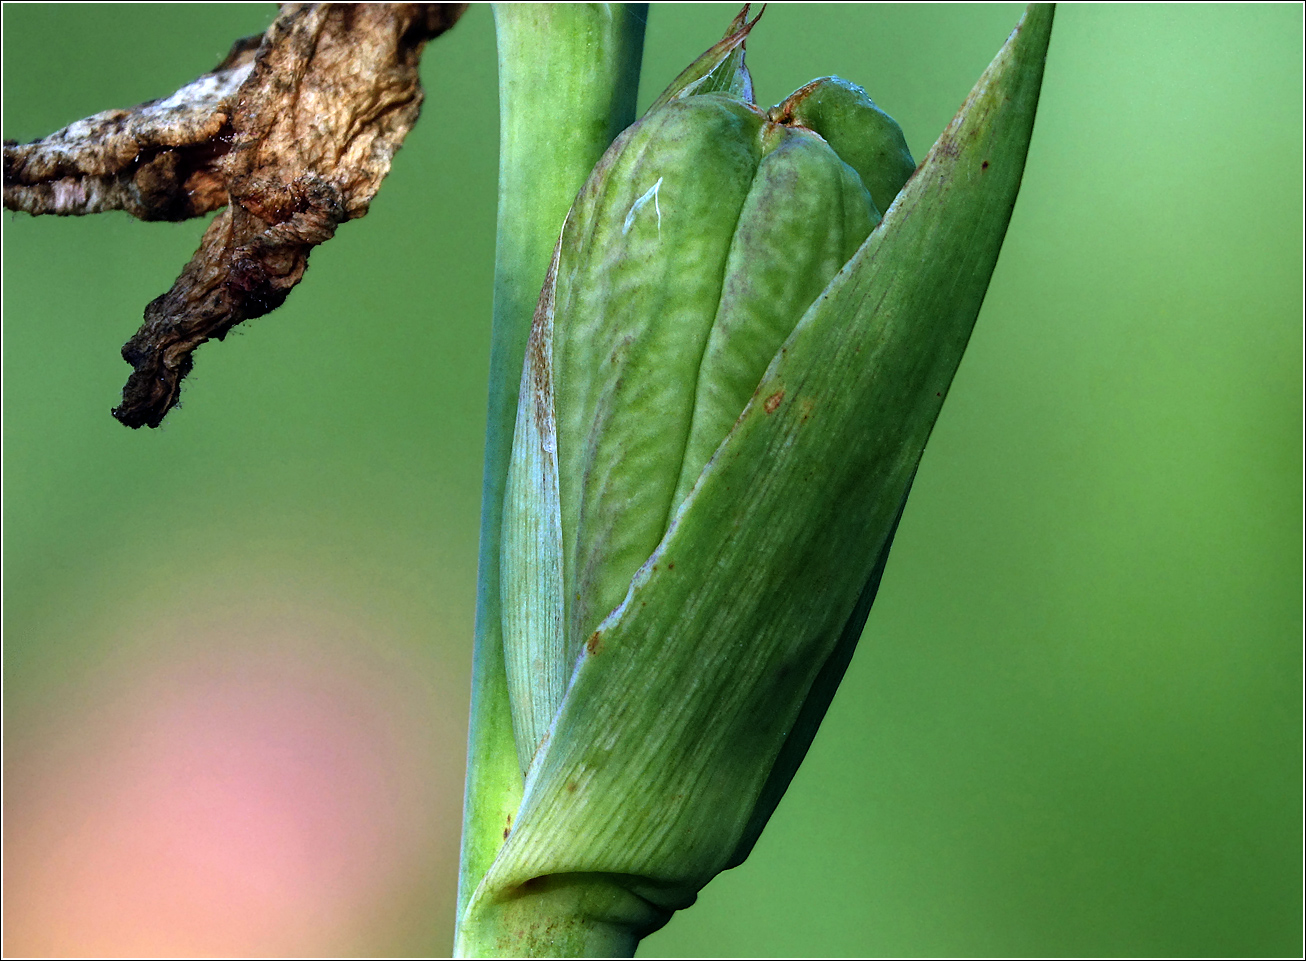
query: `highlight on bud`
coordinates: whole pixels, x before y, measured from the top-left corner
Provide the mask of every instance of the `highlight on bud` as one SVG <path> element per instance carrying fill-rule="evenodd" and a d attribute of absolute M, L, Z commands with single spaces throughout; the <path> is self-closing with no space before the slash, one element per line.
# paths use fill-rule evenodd
<path fill-rule="evenodd" d="M 480 951 L 577 953 L 628 947 L 694 898 L 711 876 L 744 860 L 808 748 L 862 631 L 912 478 L 983 299 L 1016 197 L 1032 128 L 1052 19 L 1051 7 L 1035 5 L 1025 16 L 918 170 L 898 126 L 857 85 L 832 77 L 814 80 L 768 111 L 756 106 L 743 54 L 748 10 L 610 147 L 579 194 L 564 224 L 531 329 L 503 517 L 502 594 L 504 653 L 524 798 L 511 832 L 462 919 L 460 943 Z"/>

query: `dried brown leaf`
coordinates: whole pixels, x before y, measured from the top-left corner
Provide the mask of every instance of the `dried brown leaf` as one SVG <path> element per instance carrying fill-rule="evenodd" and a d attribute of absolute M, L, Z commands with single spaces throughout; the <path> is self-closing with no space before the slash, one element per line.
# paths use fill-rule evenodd
<path fill-rule="evenodd" d="M 221 64 L 168 97 L 127 110 L 109 110 L 79 121 L 36 142 L 22 145 L 4 144 L 4 207 L 34 214 L 78 215 L 121 209 L 142 220 L 179 220 L 203 214 L 227 204 L 226 188 L 214 166 L 231 142 L 230 113 L 236 93 L 250 74 L 262 35 L 239 39 Z"/>
<path fill-rule="evenodd" d="M 133 370 L 114 415 L 128 427 L 157 426 L 178 399 L 181 381 L 192 367 L 192 352 L 209 338 L 222 339 L 233 325 L 277 308 L 303 276 L 312 247 L 332 237 L 339 223 L 365 215 L 405 136 L 417 118 L 423 95 L 417 70 L 424 43 L 454 25 L 466 4 L 286 4 L 264 36 L 239 40 L 222 64 L 166 98 L 131 109 L 105 111 L 31 144 L 4 146 L 4 203 L 7 208 L 37 214 L 81 214 L 120 209 L 145 220 L 179 220 L 226 206 L 205 232 L 201 245 L 170 290 L 146 306 L 144 324 L 122 350 Z"/>

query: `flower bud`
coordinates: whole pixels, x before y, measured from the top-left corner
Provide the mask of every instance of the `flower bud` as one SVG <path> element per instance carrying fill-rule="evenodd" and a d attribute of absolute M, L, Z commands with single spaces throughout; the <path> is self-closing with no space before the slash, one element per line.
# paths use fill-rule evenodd
<path fill-rule="evenodd" d="M 464 914 L 464 943 L 538 944 L 540 950 L 577 951 L 641 936 L 693 901 L 700 886 L 746 856 L 806 752 L 862 631 L 915 470 L 982 303 L 1017 194 L 1032 128 L 1052 18 L 1050 8 L 1035 5 L 1027 14 L 917 170 L 895 125 L 855 86 L 831 77 L 811 82 L 767 113 L 754 106 L 741 47 L 751 25 L 742 22 L 677 79 L 641 120 L 616 139 L 578 196 L 559 238 L 528 343 L 503 520 L 502 595 L 505 665 L 525 792 L 510 833 Z"/>
<path fill-rule="evenodd" d="M 519 449 L 510 474 L 503 561 L 506 652 L 519 758 L 525 771 L 552 720 L 583 643 L 627 594 L 632 577 L 653 552 L 700 473 L 745 407 L 768 364 L 807 310 L 882 218 L 864 179 L 870 175 L 887 205 L 915 168 L 900 130 L 858 87 L 834 77 L 811 82 L 768 113 L 751 103 L 744 65 L 727 60 L 704 77 L 729 71 L 738 81 L 703 94 L 701 81 L 674 88 L 615 143 L 584 187 L 562 233 L 550 297 L 553 313 L 548 374 L 527 371 L 533 385 L 545 375 L 552 383 L 558 506 L 556 551 L 555 600 L 523 605 L 514 591 L 540 571 L 541 561 L 518 537 L 523 511 L 535 511 L 520 485 L 531 484 Z M 726 39 L 741 48 L 750 26 L 741 23 Z M 844 145 L 861 170 L 845 162 L 825 134 Z M 541 609 L 549 610 L 549 631 L 535 629 Z"/>

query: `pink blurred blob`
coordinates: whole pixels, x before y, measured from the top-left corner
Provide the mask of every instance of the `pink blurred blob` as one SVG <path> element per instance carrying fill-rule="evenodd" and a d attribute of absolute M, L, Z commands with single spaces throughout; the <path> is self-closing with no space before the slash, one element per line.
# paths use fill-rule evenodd
<path fill-rule="evenodd" d="M 155 643 L 117 660 L 112 671 L 68 692 L 67 712 L 60 722 L 7 745 L 5 876 L 6 953 L 43 956 L 290 955 L 373 953 L 374 940 L 405 942 L 404 924 L 443 928 L 443 917 L 413 920 L 406 915 L 452 912 L 463 746 L 461 678 L 441 678 L 438 662 L 368 639 L 364 626 L 284 612 L 276 616 L 210 614 L 154 626 Z M 447 949 L 427 942 L 423 953 Z"/>

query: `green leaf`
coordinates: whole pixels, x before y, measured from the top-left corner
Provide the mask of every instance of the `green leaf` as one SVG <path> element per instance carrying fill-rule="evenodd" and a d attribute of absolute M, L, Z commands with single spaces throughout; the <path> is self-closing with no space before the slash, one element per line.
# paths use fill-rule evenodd
<path fill-rule="evenodd" d="M 560 513 L 556 427 L 552 377 L 552 337 L 544 334 L 551 329 L 561 239 L 555 249 L 534 319 L 520 389 L 512 457 L 507 474 L 502 535 L 501 587 L 504 661 L 513 711 L 514 740 L 522 773 L 526 772 L 563 698 L 570 674 L 564 625 L 563 546 Z"/>

